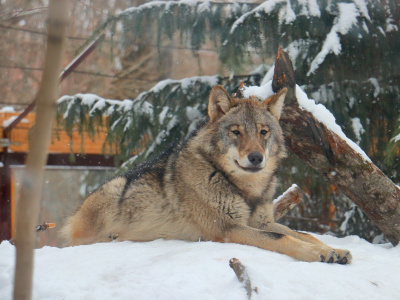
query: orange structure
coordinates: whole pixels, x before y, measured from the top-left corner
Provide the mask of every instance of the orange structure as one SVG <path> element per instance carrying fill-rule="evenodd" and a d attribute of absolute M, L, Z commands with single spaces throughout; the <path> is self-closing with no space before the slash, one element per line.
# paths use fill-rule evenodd
<path fill-rule="evenodd" d="M 35 120 L 35 113 L 27 113 L 22 120 L 5 135 L 4 130 L 21 113 L 11 112 L 0 112 L 0 132 L 3 137 L 8 137 L 1 140 L 0 149 L 1 173 L 0 179 L 1 187 L 0 191 L 1 195 L 0 202 L 0 241 L 11 239 L 14 229 L 15 191 L 15 181 L 12 169 L 12 166 L 21 166 L 25 164 L 25 160 L 29 147 L 29 135 Z M 103 145 L 107 135 L 106 128 L 100 128 L 94 137 L 90 137 L 86 132 L 81 135 L 78 131 L 74 131 L 71 139 L 67 132 L 59 128 L 54 123 L 52 140 L 48 150 L 48 166 L 68 166 L 91 167 L 116 167 L 115 153 L 103 153 L 104 149 Z"/>
<path fill-rule="evenodd" d="M 98 133 L 92 138 L 86 133 L 80 134 L 76 131 L 73 133 L 72 140 L 64 130 L 58 129 L 54 125 L 53 135 L 51 143 L 48 150 L 49 153 L 69 153 L 102 154 L 103 146 L 106 136 L 106 129 L 100 129 Z M 9 141 L 10 143 L 8 147 L 9 151 L 13 153 L 16 152 L 24 153 L 28 152 L 29 146 L 28 138 L 30 130 L 33 125 L 35 118 L 35 113 L 30 113 L 22 119 L 22 121 L 9 133 Z M 10 112 L 0 112 L 0 133 L 3 137 L 3 129 L 17 117 L 20 113 Z M 1 151 L 5 151 L 3 147 Z M 112 155 L 113 153 L 105 153 Z"/>

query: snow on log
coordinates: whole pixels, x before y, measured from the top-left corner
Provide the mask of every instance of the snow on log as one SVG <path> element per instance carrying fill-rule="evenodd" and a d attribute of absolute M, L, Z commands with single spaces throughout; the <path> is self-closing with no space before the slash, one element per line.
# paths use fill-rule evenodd
<path fill-rule="evenodd" d="M 303 194 L 300 189 L 296 184 L 293 184 L 290 188 L 286 190 L 283 194 L 273 201 L 274 207 L 274 218 L 276 222 L 280 219 L 297 205 L 303 198 Z"/>
<path fill-rule="evenodd" d="M 338 125 L 323 121 L 328 117 L 318 115 L 319 108 L 323 106 L 306 99 L 306 95 L 298 88 L 297 93 L 293 67 L 287 53 L 280 46 L 277 55 L 272 86 L 273 93 L 285 87 L 289 89 L 285 101 L 285 106 L 280 121 L 285 137 L 288 148 L 309 165 L 320 173 L 343 192 L 351 200 L 360 207 L 394 245 L 398 244 L 400 240 L 400 189 L 374 165 L 362 150 L 345 136 L 342 131 L 337 129 Z"/>

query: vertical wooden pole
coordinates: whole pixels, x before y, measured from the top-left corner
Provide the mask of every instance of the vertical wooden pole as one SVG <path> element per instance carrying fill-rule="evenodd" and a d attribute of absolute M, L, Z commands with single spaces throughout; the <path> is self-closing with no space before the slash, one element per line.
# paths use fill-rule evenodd
<path fill-rule="evenodd" d="M 55 116 L 56 100 L 58 95 L 59 81 L 65 37 L 66 24 L 67 24 L 68 1 L 62 0 L 51 0 L 49 3 L 47 25 L 48 30 L 47 41 L 47 47 L 41 84 L 38 94 L 37 103 L 36 121 L 31 135 L 26 167 L 22 180 L 21 195 L 17 208 L 16 223 L 16 240 L 15 240 L 17 251 L 14 287 L 14 299 L 18 300 L 23 299 L 31 299 L 32 295 L 33 269 L 33 251 L 35 244 L 35 237 L 34 226 L 37 221 L 40 202 L 44 168 L 47 158 L 47 152 L 51 137 L 52 126 L 54 122 Z"/>
<path fill-rule="evenodd" d="M 3 147 L 3 165 L 1 169 L 0 195 L 0 241 L 7 240 L 11 239 L 12 234 L 10 230 L 11 226 L 11 192 L 10 188 L 11 184 L 9 156 L 8 151 L 8 147 Z M 4 134 L 3 138 L 8 138 L 8 135 Z"/>

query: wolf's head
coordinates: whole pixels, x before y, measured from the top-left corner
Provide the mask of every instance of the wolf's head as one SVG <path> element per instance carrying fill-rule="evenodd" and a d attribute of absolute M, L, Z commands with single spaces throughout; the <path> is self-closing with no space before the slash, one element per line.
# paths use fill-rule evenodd
<path fill-rule="evenodd" d="M 279 124 L 279 120 L 287 90 L 283 89 L 278 93 L 263 101 L 259 101 L 255 99 L 240 99 L 231 97 L 222 86 L 215 86 L 212 90 L 209 97 L 208 114 L 210 119 L 208 128 L 209 136 L 213 145 L 214 154 L 222 168 L 229 173 L 243 174 L 256 173 L 264 171 L 268 169 L 273 172 L 276 168 L 277 162 L 282 158 L 286 156 L 283 137 L 281 128 Z"/>

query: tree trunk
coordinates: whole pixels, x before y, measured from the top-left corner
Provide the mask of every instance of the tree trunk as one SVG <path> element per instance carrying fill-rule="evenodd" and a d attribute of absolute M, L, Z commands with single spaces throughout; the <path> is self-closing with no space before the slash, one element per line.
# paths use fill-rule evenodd
<path fill-rule="evenodd" d="M 47 48 L 44 65 L 44 70 L 38 96 L 36 117 L 36 121 L 31 135 L 29 152 L 27 158 L 26 167 L 22 181 L 21 196 L 18 205 L 16 223 L 16 237 L 15 242 L 17 250 L 15 276 L 14 283 L 14 299 L 32 299 L 33 250 L 36 236 L 34 228 L 38 218 L 39 206 L 41 195 L 44 168 L 47 158 L 47 152 L 51 137 L 51 132 L 55 117 L 55 103 L 58 95 L 59 77 L 61 66 L 67 18 L 67 5 L 68 1 L 60 0 L 53 0 L 49 2 L 48 13 L 48 27 Z"/>
<path fill-rule="evenodd" d="M 293 67 L 287 53 L 280 47 L 277 55 L 272 86 L 275 93 L 285 87 L 289 88 L 280 122 L 285 136 L 287 147 L 309 165 L 320 173 L 343 192 L 347 197 L 360 207 L 394 245 L 397 245 L 400 239 L 400 189 L 371 162 L 367 161 L 345 141 L 319 121 L 310 112 L 300 108 L 296 96 L 296 87 Z"/>

